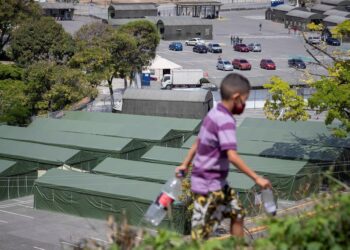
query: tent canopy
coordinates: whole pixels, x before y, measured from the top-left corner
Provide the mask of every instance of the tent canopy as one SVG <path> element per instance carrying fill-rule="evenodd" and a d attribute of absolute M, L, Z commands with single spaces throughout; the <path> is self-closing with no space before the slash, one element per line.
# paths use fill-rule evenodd
<path fill-rule="evenodd" d="M 183 67 L 173 62 L 162 57 L 158 55 L 157 54 L 151 65 L 149 68 L 150 69 L 156 70 L 159 69 L 182 69 Z"/>
<path fill-rule="evenodd" d="M 191 137 L 186 140 L 186 141 L 182 146 L 182 148 L 189 149 L 190 149 L 197 139 L 197 136 L 191 136 Z"/>

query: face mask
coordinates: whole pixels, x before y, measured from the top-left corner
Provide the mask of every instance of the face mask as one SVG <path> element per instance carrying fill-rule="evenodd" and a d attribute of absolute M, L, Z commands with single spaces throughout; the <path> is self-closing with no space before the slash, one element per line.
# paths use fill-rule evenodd
<path fill-rule="evenodd" d="M 240 100 L 239 104 L 235 104 L 233 109 L 232 110 L 232 114 L 234 114 L 238 115 L 242 114 L 245 108 L 245 103 L 242 103 Z"/>

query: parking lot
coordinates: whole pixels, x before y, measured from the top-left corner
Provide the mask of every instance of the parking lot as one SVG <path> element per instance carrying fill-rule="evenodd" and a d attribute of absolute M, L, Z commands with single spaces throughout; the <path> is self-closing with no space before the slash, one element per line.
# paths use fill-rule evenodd
<path fill-rule="evenodd" d="M 279 76 L 294 85 L 302 84 L 303 72 L 288 67 L 288 59 L 295 57 L 300 57 L 307 61 L 313 61 L 311 57 L 306 51 L 304 47 L 305 43 L 301 34 L 295 34 L 292 30 L 290 35 L 282 24 L 272 22 L 264 19 L 264 10 L 252 10 L 248 11 L 243 11 L 221 12 L 222 19 L 213 20 L 213 40 L 205 43 L 214 42 L 218 43 L 223 47 L 222 59 L 231 61 L 236 58 L 243 58 L 248 60 L 253 65 L 250 71 L 238 71 L 249 78 L 253 86 L 260 86 L 269 80 L 271 76 L 275 75 Z M 219 54 L 214 54 L 210 53 L 204 54 L 192 53 L 193 46 L 185 46 L 182 40 L 184 51 L 171 51 L 167 48 L 171 41 L 161 41 L 157 54 L 182 66 L 187 69 L 194 68 L 199 68 L 204 70 L 208 75 L 211 81 L 219 85 L 221 80 L 228 72 L 220 71 L 216 69 L 216 65 Z M 262 47 L 262 52 L 252 52 L 246 53 L 233 51 L 230 39 L 231 35 L 238 36 L 243 39 L 243 43 L 248 44 L 254 42 L 260 43 Z M 264 58 L 268 58 L 273 60 L 277 66 L 277 70 L 270 70 L 260 69 L 260 60 Z M 307 69 L 312 72 L 319 74 L 328 74 L 324 69 L 308 63 Z M 317 54 L 318 59 L 324 60 L 323 55 Z M 259 24 L 262 23 L 262 31 L 259 31 Z M 328 47 L 330 51 L 337 47 Z"/>

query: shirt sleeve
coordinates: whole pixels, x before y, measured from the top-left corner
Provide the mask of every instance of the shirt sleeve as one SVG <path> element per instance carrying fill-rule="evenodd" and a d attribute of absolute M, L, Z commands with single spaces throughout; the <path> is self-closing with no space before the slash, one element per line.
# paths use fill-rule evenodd
<path fill-rule="evenodd" d="M 220 126 L 218 132 L 218 138 L 221 151 L 232 150 L 237 150 L 236 130 L 236 128 L 235 124 L 230 122 L 231 123 L 227 123 Z"/>

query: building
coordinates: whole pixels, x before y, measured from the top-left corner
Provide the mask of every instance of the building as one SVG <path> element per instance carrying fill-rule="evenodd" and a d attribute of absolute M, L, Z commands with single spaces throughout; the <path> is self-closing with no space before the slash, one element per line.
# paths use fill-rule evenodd
<path fill-rule="evenodd" d="M 177 2 L 176 5 L 176 15 L 179 16 L 188 16 L 206 18 L 212 19 L 220 17 L 219 16 L 220 8 L 222 5 L 222 3 L 218 1 L 185 1 L 181 2 Z"/>
<path fill-rule="evenodd" d="M 190 17 L 166 16 L 162 17 L 150 18 L 156 25 L 161 35 L 161 38 L 165 40 L 184 40 L 189 39 L 193 37 L 199 37 L 203 39 L 210 40 L 213 38 L 213 27 L 210 21 L 202 19 Z"/>
<path fill-rule="evenodd" d="M 335 6 L 322 4 L 316 4 L 314 5 L 310 8 L 311 13 L 312 12 L 322 14 L 327 11 L 335 8 Z"/>
<path fill-rule="evenodd" d="M 275 22 L 284 23 L 285 17 L 285 15 L 289 12 L 293 10 L 306 10 L 305 8 L 301 7 L 297 7 L 289 5 L 283 4 L 284 5 L 279 5 L 275 7 L 272 8 L 268 8 L 265 13 L 265 18 L 266 20 L 270 20 Z"/>
<path fill-rule="evenodd" d="M 312 23 L 312 22 L 316 24 L 323 22 L 322 21 L 323 15 L 318 13 L 311 12 L 299 10 L 292 10 L 285 15 L 285 19 L 284 24 L 285 24 L 285 28 L 292 27 L 296 27 L 299 31 L 303 31 L 307 30 L 307 24 Z"/>
<path fill-rule="evenodd" d="M 108 9 L 108 19 L 119 19 L 138 18 L 143 18 L 147 16 L 157 16 L 158 14 L 157 5 L 154 3 L 120 3 L 116 4 L 111 4 Z"/>
<path fill-rule="evenodd" d="M 53 17 L 57 20 L 72 20 L 74 15 L 74 5 L 71 3 L 55 3 L 43 2 L 45 3 L 40 3 L 44 13 L 44 15 Z"/>
<path fill-rule="evenodd" d="M 339 16 L 335 16 L 332 15 L 325 17 L 323 20 L 324 25 L 328 27 L 332 27 L 337 25 L 347 20 L 348 20 L 350 19 L 345 17 Z"/>

